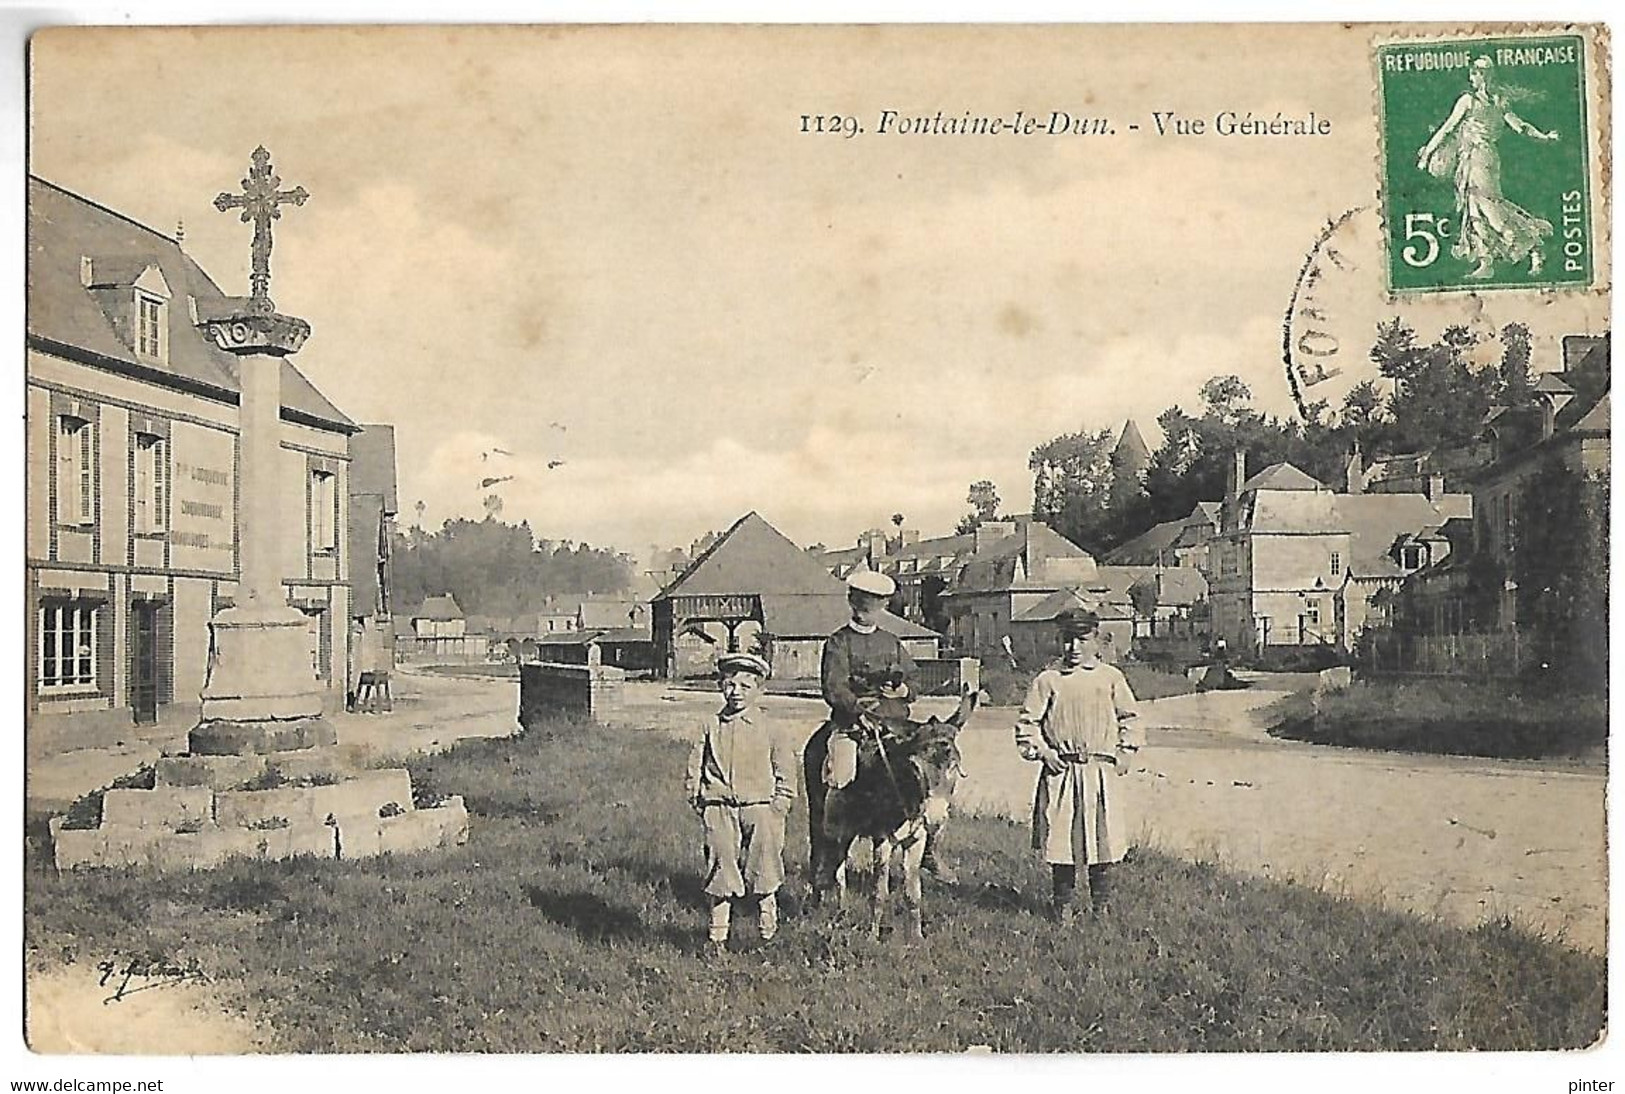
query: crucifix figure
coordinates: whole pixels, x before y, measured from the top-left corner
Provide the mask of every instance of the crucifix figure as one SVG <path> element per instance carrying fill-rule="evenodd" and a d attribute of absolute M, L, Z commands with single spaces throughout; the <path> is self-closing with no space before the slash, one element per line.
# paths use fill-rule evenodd
<path fill-rule="evenodd" d="M 271 222 L 281 216 L 279 205 L 286 203 L 302 205 L 309 196 L 302 186 L 291 190 L 279 190 L 280 178 L 273 172 L 268 151 L 261 145 L 252 153 L 252 166 L 247 177 L 241 180 L 243 194 L 220 193 L 214 201 L 215 207 L 222 212 L 235 208 L 242 208 L 241 222 L 253 222 L 251 289 L 251 309 L 269 314 L 275 310 L 269 296 L 270 256 L 273 244 Z"/>

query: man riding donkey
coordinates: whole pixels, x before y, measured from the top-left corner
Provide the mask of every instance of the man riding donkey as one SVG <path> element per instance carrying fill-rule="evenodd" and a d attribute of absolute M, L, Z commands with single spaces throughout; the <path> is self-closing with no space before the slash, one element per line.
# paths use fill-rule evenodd
<path fill-rule="evenodd" d="M 831 710 L 830 718 L 810 737 L 803 754 L 809 817 L 810 868 L 815 902 L 822 895 L 819 886 L 848 849 L 830 840 L 824 824 L 826 798 L 830 789 L 846 787 L 856 777 L 860 741 L 884 733 L 886 719 L 907 720 L 917 666 L 898 638 L 878 625 L 881 615 L 896 590 L 895 582 L 884 574 L 862 569 L 847 580 L 851 619 L 825 641 L 820 674 L 822 693 Z M 944 883 L 956 880 L 949 869 L 935 858 L 932 839 L 926 846 L 922 868 Z"/>

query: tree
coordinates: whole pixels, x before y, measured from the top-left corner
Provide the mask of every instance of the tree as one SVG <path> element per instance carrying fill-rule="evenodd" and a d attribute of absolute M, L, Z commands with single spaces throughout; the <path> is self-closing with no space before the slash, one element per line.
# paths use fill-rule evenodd
<path fill-rule="evenodd" d="M 1523 485 L 1513 525 L 1512 571 L 1519 628 L 1533 644 L 1536 683 L 1595 693 L 1606 692 L 1608 679 L 1609 519 L 1610 474 L 1605 470 L 1582 476 L 1558 465 L 1540 470 Z"/>
<path fill-rule="evenodd" d="M 1418 341 L 1414 330 L 1397 318 L 1381 324 L 1371 354 L 1382 375 L 1395 381 L 1395 392 L 1389 402 L 1391 425 L 1379 438 L 1389 451 L 1421 451 L 1473 442 L 1489 409 L 1502 393 L 1502 369 L 1475 366 L 1471 353 L 1479 337 L 1464 325 L 1446 328 L 1437 341 L 1427 346 Z M 1507 353 L 1517 353 L 1516 338 Z"/>
<path fill-rule="evenodd" d="M 971 505 L 972 511 L 960 520 L 956 530 L 960 534 L 965 534 L 973 531 L 983 523 L 995 521 L 1001 501 L 994 482 L 984 479 L 971 483 L 967 495 L 967 503 Z"/>
<path fill-rule="evenodd" d="M 1384 399 L 1375 382 L 1368 379 L 1357 384 L 1345 394 L 1341 414 L 1343 424 L 1359 429 L 1371 426 L 1381 418 L 1384 408 Z"/>
<path fill-rule="evenodd" d="M 1030 454 L 1029 468 L 1034 474 L 1033 515 L 1061 534 L 1088 550 L 1098 550 L 1106 539 L 1107 524 L 1112 504 L 1114 476 L 1111 460 L 1113 438 L 1110 430 L 1085 431 L 1060 435 L 1035 448 Z"/>
<path fill-rule="evenodd" d="M 1532 349 L 1530 331 L 1522 323 L 1508 323 L 1501 329 L 1503 355 L 1499 372 L 1500 387 L 1499 398 L 1503 405 L 1511 407 L 1522 406 L 1528 401 L 1532 384 L 1531 367 Z"/>
<path fill-rule="evenodd" d="M 1210 378 L 1202 387 L 1199 393 L 1207 414 L 1215 416 L 1228 424 L 1236 424 L 1243 415 L 1249 412 L 1252 395 L 1250 388 L 1237 376 L 1232 374 Z"/>
<path fill-rule="evenodd" d="M 401 605 L 415 605 L 428 596 L 451 593 L 467 613 L 508 616 L 538 610 L 550 596 L 621 592 L 630 586 L 633 570 L 629 557 L 610 550 L 536 540 L 527 524 L 509 525 L 494 517 L 480 521 L 461 519 L 448 521 L 438 533 L 397 534 L 393 558 L 397 599 Z"/>

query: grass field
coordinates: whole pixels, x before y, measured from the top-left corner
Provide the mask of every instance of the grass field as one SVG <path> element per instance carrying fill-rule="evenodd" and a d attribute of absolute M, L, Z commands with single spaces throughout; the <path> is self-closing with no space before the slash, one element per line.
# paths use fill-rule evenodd
<path fill-rule="evenodd" d="M 1608 736 L 1607 699 L 1602 696 L 1527 696 L 1473 682 L 1428 679 L 1404 682 L 1372 680 L 1325 693 L 1311 706 L 1305 697 L 1283 708 L 1284 719 L 1271 733 L 1281 737 L 1346 747 L 1519 759 L 1580 757 L 1601 753 Z"/>
<path fill-rule="evenodd" d="M 355 862 L 240 863 L 215 871 L 159 879 L 137 871 L 58 877 L 31 847 L 26 896 L 27 949 L 34 968 L 95 961 L 111 951 L 202 965 L 221 997 L 270 1023 L 274 1047 L 289 1051 L 958 1051 L 983 1044 L 999 1051 L 1160 1052 L 1194 1050 L 1546 1049 L 1589 1045 L 1604 1024 L 1605 962 L 1502 924 L 1466 931 L 1290 886 L 1239 878 L 1216 868 L 1149 854 L 1121 866 L 1116 904 L 1107 916 L 1062 930 L 1041 916 L 1046 879 L 1015 824 L 956 818 L 943 844 L 962 877 L 956 887 L 926 885 L 927 939 L 911 944 L 898 931 L 875 943 L 861 931 L 861 912 L 802 914 L 793 880 L 780 939 L 764 951 L 736 917 L 735 951 L 718 962 L 704 958 L 697 823 L 679 799 L 683 746 L 656 734 L 559 724 L 513 739 L 474 741 L 414 762 L 414 780 L 425 793 L 462 792 L 474 817 L 471 843 L 451 853 Z M 804 876 L 805 813 L 792 814 L 791 877 Z"/>

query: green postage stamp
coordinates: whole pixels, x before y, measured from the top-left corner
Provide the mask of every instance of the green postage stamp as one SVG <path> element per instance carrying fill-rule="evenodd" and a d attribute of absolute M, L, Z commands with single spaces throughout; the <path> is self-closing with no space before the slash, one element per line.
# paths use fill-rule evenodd
<path fill-rule="evenodd" d="M 1396 293 L 1499 288 L 1584 288 L 1594 283 L 1594 247 L 1590 184 L 1591 147 L 1587 121 L 1585 40 L 1577 34 L 1532 37 L 1493 37 L 1384 44 L 1377 49 L 1382 147 L 1381 162 L 1389 290 Z"/>

